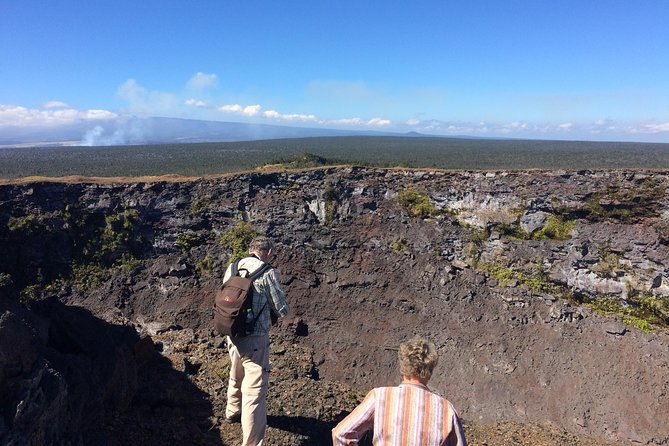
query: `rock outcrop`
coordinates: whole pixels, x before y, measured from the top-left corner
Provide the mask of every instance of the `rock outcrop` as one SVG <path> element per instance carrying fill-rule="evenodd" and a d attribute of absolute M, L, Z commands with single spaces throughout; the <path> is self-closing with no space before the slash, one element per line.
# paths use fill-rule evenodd
<path fill-rule="evenodd" d="M 232 252 L 219 238 L 244 221 L 278 241 L 277 264 L 293 309 L 290 318 L 281 322 L 275 342 L 285 350 L 271 359 L 277 364 L 286 351 L 297 349 L 308 357 L 299 368 L 283 364 L 288 373 L 272 383 L 279 390 L 291 380 L 304 380 L 302 390 L 319 381 L 329 386 L 310 416 L 291 420 L 296 411 L 287 400 L 273 410 L 276 427 L 318 421 L 321 435 L 361 396 L 343 397 L 344 393 L 397 382 L 396 346 L 416 332 L 433 340 L 439 348 L 440 365 L 431 383 L 473 423 L 551 423 L 575 435 L 642 444 L 669 443 L 669 337 L 663 328 L 669 320 L 669 172 L 593 171 L 462 172 L 344 168 L 330 168 L 300 172 L 250 173 L 187 182 L 81 183 L 38 183 L 0 186 L 0 291 L 4 302 L 0 324 L 0 375 L 3 379 L 0 438 L 9 441 L 25 434 L 23 420 L 34 420 L 46 442 L 58 437 L 75 445 L 90 438 L 119 438 L 117 422 L 147 406 L 174 407 L 176 396 L 189 395 L 191 436 L 203 444 L 219 441 L 208 435 L 223 404 L 218 395 L 225 384 L 225 359 L 211 332 L 211 297 Z M 159 389 L 144 364 L 178 352 L 181 356 L 171 365 L 187 378 L 176 395 Z M 189 348 L 170 343 L 168 333 L 191 333 Z M 221 367 L 211 367 L 187 352 L 196 348 Z M 93 413 L 105 420 L 102 430 L 86 417 Z M 51 415 L 62 422 L 47 426 L 41 422 Z M 287 394 L 299 400 L 295 388 Z"/>

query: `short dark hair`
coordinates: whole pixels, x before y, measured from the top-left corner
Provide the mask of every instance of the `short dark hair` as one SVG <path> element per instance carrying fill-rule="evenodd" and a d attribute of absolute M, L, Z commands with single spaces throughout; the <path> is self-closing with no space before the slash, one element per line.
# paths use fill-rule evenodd
<path fill-rule="evenodd" d="M 274 248 L 274 244 L 268 237 L 264 236 L 256 236 L 251 242 L 249 246 L 249 251 L 253 251 L 264 252 L 268 251 Z"/>

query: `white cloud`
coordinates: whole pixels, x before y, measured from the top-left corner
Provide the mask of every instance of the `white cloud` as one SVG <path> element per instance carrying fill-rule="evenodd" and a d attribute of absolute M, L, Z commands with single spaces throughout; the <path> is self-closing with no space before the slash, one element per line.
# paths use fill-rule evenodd
<path fill-rule="evenodd" d="M 251 105 L 243 107 L 238 104 L 232 104 L 230 105 L 225 105 L 218 107 L 218 111 L 228 113 L 238 114 L 244 116 L 248 117 L 252 117 L 258 114 L 262 107 L 259 105 Z"/>
<path fill-rule="evenodd" d="M 409 118 L 406 122 L 406 124 L 411 126 L 415 126 L 420 124 L 420 120 L 419 120 L 416 118 Z"/>
<path fill-rule="evenodd" d="M 244 107 L 241 113 L 246 116 L 251 117 L 256 115 L 260 112 L 261 106 L 259 105 L 250 105 L 245 107 Z"/>
<path fill-rule="evenodd" d="M 307 122 L 322 123 L 314 115 L 298 114 L 281 114 L 274 110 L 270 110 L 263 113 L 264 116 L 270 118 L 279 120 L 292 121 L 302 121 Z"/>
<path fill-rule="evenodd" d="M 217 111 L 223 112 L 227 112 L 238 113 L 242 111 L 242 107 L 238 104 L 233 104 L 235 105 L 224 105 L 219 107 Z"/>
<path fill-rule="evenodd" d="M 67 103 L 60 101 L 48 101 L 44 103 L 43 102 L 42 107 L 47 108 L 70 108 L 70 107 Z"/>
<path fill-rule="evenodd" d="M 560 129 L 567 130 L 571 129 L 573 126 L 573 124 L 569 122 L 565 123 L 563 123 L 558 126 Z"/>
<path fill-rule="evenodd" d="M 217 74 L 206 74 L 202 72 L 198 72 L 187 82 L 186 86 L 188 89 L 195 90 L 201 90 L 217 86 Z"/>
<path fill-rule="evenodd" d="M 353 118 L 343 118 L 326 121 L 330 125 L 354 126 L 359 126 L 363 124 L 365 122 L 360 118 L 357 117 Z"/>
<path fill-rule="evenodd" d="M 92 121 L 113 120 L 120 117 L 115 113 L 105 110 L 92 109 L 82 111 L 70 108 L 59 110 L 46 110 L 30 109 L 25 107 L 12 105 L 0 105 L 0 127 L 52 127 L 69 124 L 81 121 Z"/>
<path fill-rule="evenodd" d="M 245 106 L 243 107 L 238 104 L 232 104 L 228 105 L 225 105 L 218 107 L 218 111 L 227 113 L 231 113 L 241 115 L 247 117 L 251 117 L 255 116 L 259 114 L 262 107 L 258 104 Z"/>
<path fill-rule="evenodd" d="M 665 122 L 667 123 L 653 124 L 647 124 L 643 126 L 642 127 L 642 128 L 638 130 L 642 133 L 654 133 L 669 132 L 669 122 Z"/>
<path fill-rule="evenodd" d="M 192 98 L 188 99 L 183 103 L 186 105 L 198 107 L 206 107 L 206 103 L 204 101 Z"/>
<path fill-rule="evenodd" d="M 92 109 L 93 110 L 88 110 L 84 112 L 79 112 L 83 114 L 85 120 L 107 120 L 114 119 L 118 117 L 118 115 L 112 112 L 106 110 Z"/>
<path fill-rule="evenodd" d="M 373 118 L 368 121 L 367 124 L 371 126 L 380 127 L 391 125 L 392 123 L 390 120 L 376 117 L 378 118 Z"/>

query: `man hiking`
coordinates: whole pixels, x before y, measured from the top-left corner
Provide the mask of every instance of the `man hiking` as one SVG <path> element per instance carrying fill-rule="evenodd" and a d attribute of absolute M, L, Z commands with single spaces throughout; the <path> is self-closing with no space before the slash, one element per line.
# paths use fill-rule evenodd
<path fill-rule="evenodd" d="M 262 446 L 267 423 L 266 394 L 268 389 L 270 365 L 269 360 L 269 330 L 271 329 L 273 316 L 283 317 L 287 315 L 289 309 L 276 269 L 269 267 L 253 281 L 253 298 L 248 320 L 252 321 L 246 336 L 227 336 L 227 343 L 231 364 L 227 395 L 227 403 L 225 417 L 226 422 L 231 423 L 241 422 L 243 435 L 242 446 Z M 249 276 L 263 268 L 273 255 L 273 243 L 266 237 L 256 237 L 250 244 L 248 257 L 241 259 L 236 266 L 240 276 Z M 224 277 L 224 284 L 233 274 L 233 265 L 229 265 Z"/>

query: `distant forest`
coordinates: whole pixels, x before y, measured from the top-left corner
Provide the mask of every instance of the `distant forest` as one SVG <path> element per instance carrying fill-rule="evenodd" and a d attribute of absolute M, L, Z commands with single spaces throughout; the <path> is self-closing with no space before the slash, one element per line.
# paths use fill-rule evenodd
<path fill-rule="evenodd" d="M 267 164 L 286 162 L 308 152 L 330 162 L 387 167 L 399 166 L 432 168 L 485 170 L 506 169 L 609 169 L 622 168 L 669 169 L 669 144 L 604 142 L 517 140 L 416 137 L 380 137 L 340 136 L 239 142 L 87 147 L 0 148 L 0 178 L 9 179 L 30 176 L 56 177 L 74 175 L 108 177 L 147 176 L 173 174 L 188 176 L 212 175 L 252 169 Z"/>

